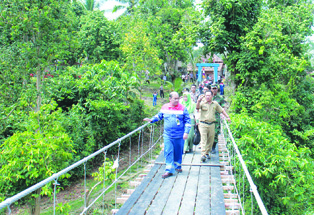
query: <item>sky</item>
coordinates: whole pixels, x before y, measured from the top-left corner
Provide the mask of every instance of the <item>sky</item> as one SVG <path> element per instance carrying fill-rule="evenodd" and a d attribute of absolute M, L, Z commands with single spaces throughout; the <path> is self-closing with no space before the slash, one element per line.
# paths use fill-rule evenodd
<path fill-rule="evenodd" d="M 113 13 L 112 12 L 113 9 L 115 5 L 123 5 L 123 4 L 113 0 L 109 0 L 105 2 L 100 8 L 100 10 L 105 10 L 105 17 L 110 20 L 116 19 L 117 18 L 122 14 L 124 13 L 125 9 L 118 10 L 117 12 Z"/>

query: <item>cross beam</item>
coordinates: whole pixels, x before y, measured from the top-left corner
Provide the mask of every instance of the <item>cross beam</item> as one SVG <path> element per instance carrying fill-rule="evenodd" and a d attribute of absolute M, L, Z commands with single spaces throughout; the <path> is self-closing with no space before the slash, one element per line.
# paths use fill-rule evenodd
<path fill-rule="evenodd" d="M 218 81 L 218 70 L 219 64 L 217 63 L 197 63 L 196 65 L 198 68 L 198 81 L 201 82 L 202 80 L 202 68 L 205 67 L 214 67 L 214 83 L 217 83 Z"/>

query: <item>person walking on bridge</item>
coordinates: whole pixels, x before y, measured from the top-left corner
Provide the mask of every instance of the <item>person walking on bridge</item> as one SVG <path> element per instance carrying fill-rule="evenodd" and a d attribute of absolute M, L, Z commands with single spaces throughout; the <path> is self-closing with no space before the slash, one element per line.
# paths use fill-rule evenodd
<path fill-rule="evenodd" d="M 165 172 L 162 176 L 163 179 L 167 178 L 171 176 L 176 172 L 181 173 L 182 169 L 181 167 L 184 142 L 188 137 L 189 132 L 191 128 L 190 119 L 188 111 L 186 107 L 179 103 L 179 96 L 177 92 L 171 92 L 169 98 L 170 102 L 162 106 L 160 112 L 151 119 L 145 117 L 144 121 L 147 121 L 151 123 L 154 123 L 160 120 L 164 119 L 164 132 L 163 136 L 164 140 L 164 155 L 166 162 L 166 168 Z"/>
<path fill-rule="evenodd" d="M 221 113 L 226 117 L 229 122 L 231 120 L 230 119 L 228 115 L 224 110 L 217 102 L 212 100 L 213 98 L 213 94 L 210 90 L 203 95 L 200 96 L 197 101 L 196 107 L 199 111 L 199 128 L 201 136 L 201 152 L 202 156 L 201 158 L 201 162 L 205 162 L 206 158 L 210 160 L 209 152 L 211 151 L 214 140 L 215 132 L 215 127 L 216 119 L 215 114 L 216 112 Z M 205 100 L 202 99 L 205 98 Z"/>
<path fill-rule="evenodd" d="M 194 83 L 191 87 L 191 93 L 190 93 L 192 101 L 195 103 L 197 102 L 198 93 L 196 91 L 196 86 Z"/>
<path fill-rule="evenodd" d="M 191 126 L 190 133 L 189 131 L 188 139 L 185 140 L 184 147 L 184 152 L 186 153 L 191 152 L 193 151 L 193 147 L 194 129 L 195 121 L 196 105 L 194 101 L 192 99 L 190 93 L 186 92 L 183 95 L 182 101 L 180 103 L 186 107 L 190 116 Z"/>
<path fill-rule="evenodd" d="M 217 123 L 215 123 L 215 133 L 214 142 L 212 148 L 212 154 L 215 154 L 216 152 L 216 146 L 218 142 L 218 134 L 219 136 L 221 126 L 220 113 L 216 112 L 215 118 L 216 116 Z M 223 109 L 226 103 L 226 102 L 223 97 L 218 94 L 218 86 L 217 84 L 213 84 L 211 87 L 211 90 L 213 94 L 213 101 L 216 101 Z"/>

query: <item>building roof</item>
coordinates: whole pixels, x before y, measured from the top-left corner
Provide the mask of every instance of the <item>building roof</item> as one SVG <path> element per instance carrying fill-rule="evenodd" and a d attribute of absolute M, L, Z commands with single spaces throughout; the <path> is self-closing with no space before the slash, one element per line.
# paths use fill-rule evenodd
<path fill-rule="evenodd" d="M 221 72 L 223 67 L 223 60 L 216 55 L 214 54 L 213 60 L 210 59 L 210 55 L 208 53 L 207 55 L 202 57 L 201 59 L 201 63 L 203 62 L 207 63 L 211 62 L 220 64 L 219 65 L 218 70 L 218 72 Z M 215 71 L 213 67 L 205 67 L 205 72 Z M 187 66 L 187 71 L 193 71 L 193 69 L 191 64 L 190 62 Z M 194 71 L 199 69 L 197 67 L 195 64 L 194 69 Z"/>

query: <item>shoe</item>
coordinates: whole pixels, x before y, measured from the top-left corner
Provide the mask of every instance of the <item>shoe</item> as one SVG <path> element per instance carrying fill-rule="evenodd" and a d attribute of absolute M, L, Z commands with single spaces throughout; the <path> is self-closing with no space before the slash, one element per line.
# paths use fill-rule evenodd
<path fill-rule="evenodd" d="M 216 154 L 216 150 L 214 149 L 212 149 L 211 153 L 214 154 Z"/>
<path fill-rule="evenodd" d="M 169 177 L 173 175 L 173 173 L 172 173 L 167 172 L 163 174 L 162 177 L 164 179 Z"/>
<path fill-rule="evenodd" d="M 209 153 L 208 155 L 207 153 L 205 157 L 208 159 L 210 159 Z"/>
<path fill-rule="evenodd" d="M 204 156 L 201 157 L 201 162 L 205 162 L 206 161 L 206 157 Z"/>
<path fill-rule="evenodd" d="M 189 151 L 190 153 L 193 152 L 193 149 L 190 148 Z"/>
<path fill-rule="evenodd" d="M 178 173 L 182 173 L 182 169 L 176 169 L 175 171 Z"/>

